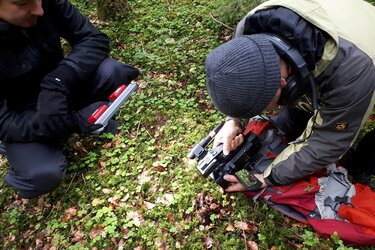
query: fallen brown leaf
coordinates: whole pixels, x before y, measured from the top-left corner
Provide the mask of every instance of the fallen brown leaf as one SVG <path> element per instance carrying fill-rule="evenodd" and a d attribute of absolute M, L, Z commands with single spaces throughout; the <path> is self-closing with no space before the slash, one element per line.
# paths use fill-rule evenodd
<path fill-rule="evenodd" d="M 108 194 L 112 191 L 111 190 L 107 188 L 103 188 L 102 191 L 104 194 Z"/>
<path fill-rule="evenodd" d="M 144 201 L 144 204 L 147 209 L 152 209 L 157 205 L 155 204 L 150 202 Z"/>
<path fill-rule="evenodd" d="M 243 230 L 250 233 L 254 233 L 258 231 L 258 227 L 257 229 L 256 225 L 247 223 L 245 222 L 240 222 L 242 221 L 238 222 L 235 225 L 236 228 Z"/>
<path fill-rule="evenodd" d="M 71 239 L 71 243 L 75 243 L 79 242 L 84 239 L 85 234 L 84 233 L 83 231 L 79 230 L 74 233 L 74 237 Z"/>
<path fill-rule="evenodd" d="M 236 231 L 235 230 L 235 228 L 234 227 L 230 222 L 225 229 L 225 231 L 230 232 Z"/>
<path fill-rule="evenodd" d="M 91 229 L 89 236 L 90 236 L 90 239 L 93 239 L 98 236 L 103 236 L 105 235 L 105 231 L 103 226 L 99 225 L 100 226 L 97 226 Z"/>
<path fill-rule="evenodd" d="M 246 242 L 247 246 L 251 249 L 249 250 L 258 250 L 259 248 L 258 244 L 256 242 L 249 240 Z"/>
<path fill-rule="evenodd" d="M 211 203 L 210 206 L 210 210 L 215 210 L 221 206 L 215 203 Z"/>
<path fill-rule="evenodd" d="M 132 220 L 134 225 L 137 227 L 145 225 L 145 221 L 144 221 L 142 213 L 138 211 L 134 212 L 136 211 L 131 211 L 127 214 L 127 218 Z"/>
<path fill-rule="evenodd" d="M 66 222 L 70 220 L 76 215 L 77 211 L 76 207 L 74 206 L 72 207 L 71 207 L 65 210 L 65 215 L 63 219 L 64 222 Z"/>
<path fill-rule="evenodd" d="M 206 237 L 204 240 L 204 245 L 205 249 L 209 249 L 212 248 L 213 243 L 213 239 L 209 237 Z"/>
<path fill-rule="evenodd" d="M 167 248 L 167 246 L 165 240 L 163 240 L 159 238 L 157 238 L 155 242 L 155 244 L 158 250 L 166 250 Z"/>

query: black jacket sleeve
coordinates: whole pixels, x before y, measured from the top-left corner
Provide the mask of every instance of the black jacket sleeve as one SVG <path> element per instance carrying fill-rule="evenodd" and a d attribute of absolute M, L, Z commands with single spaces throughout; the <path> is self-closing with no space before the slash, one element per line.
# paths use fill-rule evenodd
<path fill-rule="evenodd" d="M 48 136 L 44 135 L 40 129 L 35 121 L 36 116 L 36 112 L 32 110 L 20 111 L 15 111 L 8 109 L 7 105 L 5 100 L 0 100 L 0 141 L 25 142 L 40 141 L 47 140 Z"/>
<path fill-rule="evenodd" d="M 64 70 L 56 75 L 67 82 L 67 84 L 79 84 L 79 82 L 87 79 L 94 71 L 99 64 L 108 56 L 109 50 L 109 41 L 107 36 L 97 28 L 90 23 L 87 17 L 82 14 L 66 0 L 52 0 L 50 1 L 44 1 L 43 6 L 45 13 L 44 20 L 57 29 L 58 35 L 66 39 L 71 46 L 72 50 L 70 52 L 60 63 L 57 69 L 64 68 Z M 66 72 L 68 68 L 70 71 Z"/>
<path fill-rule="evenodd" d="M 52 73 L 45 72 L 45 74 L 53 74 L 69 85 L 69 90 L 82 82 L 89 79 L 96 69 L 99 64 L 108 56 L 109 50 L 109 41 L 107 36 L 91 24 L 88 19 L 66 0 L 50 0 L 41 2 L 44 11 L 44 15 L 38 18 L 38 23 L 30 31 L 36 30 L 36 36 L 47 40 L 48 44 L 44 45 L 46 41 L 41 41 L 40 46 L 33 46 L 33 50 L 39 56 L 37 49 L 40 49 L 47 53 L 56 54 L 56 48 L 60 46 L 60 37 L 66 39 L 72 48 L 68 55 L 63 58 L 58 64 L 57 68 L 53 69 L 53 64 L 51 67 Z M 0 103 L 0 140 L 5 141 L 23 142 L 38 141 L 48 139 L 44 132 L 40 130 L 35 121 L 37 114 L 35 110 L 22 111 L 22 109 L 13 109 L 7 104 L 8 96 L 1 96 Z M 38 67 L 38 63 L 29 63 L 31 59 L 27 57 L 22 59 L 34 67 Z M 16 84 L 12 78 L 8 78 L 4 84 Z M 28 57 L 30 54 L 25 53 Z M 36 56 L 31 58 L 37 58 Z M 0 81 L 3 81 L 1 77 Z"/>

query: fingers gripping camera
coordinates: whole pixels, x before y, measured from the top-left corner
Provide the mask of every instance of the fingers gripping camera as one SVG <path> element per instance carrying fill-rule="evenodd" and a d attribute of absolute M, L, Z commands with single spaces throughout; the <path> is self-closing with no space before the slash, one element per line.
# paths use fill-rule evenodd
<path fill-rule="evenodd" d="M 278 154 L 287 147 L 287 142 L 282 131 L 275 126 L 270 119 L 260 116 L 256 116 L 251 119 L 244 132 L 244 142 L 235 150 L 226 155 L 223 154 L 223 146 L 222 144 L 210 151 L 206 150 L 223 124 L 217 126 L 208 136 L 195 146 L 189 154 L 188 158 L 193 159 L 197 158 L 198 162 L 197 167 L 201 174 L 205 177 L 209 176 L 220 186 L 225 190 L 228 186 L 228 182 L 222 178 L 227 174 L 235 175 L 238 180 L 246 187 L 250 190 L 255 190 L 260 188 L 261 184 L 253 174 L 262 173 Z"/>

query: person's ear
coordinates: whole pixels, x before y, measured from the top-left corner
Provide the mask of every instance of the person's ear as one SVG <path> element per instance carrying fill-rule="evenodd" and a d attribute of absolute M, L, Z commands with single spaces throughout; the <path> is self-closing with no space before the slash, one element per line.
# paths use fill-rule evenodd
<path fill-rule="evenodd" d="M 284 88 L 287 84 L 287 80 L 285 78 L 281 77 L 280 86 L 280 88 Z"/>

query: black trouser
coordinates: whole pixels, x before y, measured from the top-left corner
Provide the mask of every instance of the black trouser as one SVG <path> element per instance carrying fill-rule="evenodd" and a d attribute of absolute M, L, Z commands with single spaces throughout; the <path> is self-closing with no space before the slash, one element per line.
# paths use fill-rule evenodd
<path fill-rule="evenodd" d="M 9 172 L 5 175 L 4 180 L 7 185 L 15 188 L 19 193 L 20 197 L 25 198 L 33 198 L 45 193 L 50 192 L 58 186 L 62 180 L 67 168 L 67 164 L 60 145 L 52 143 L 38 143 L 5 143 L 7 158 L 11 168 Z"/>
<path fill-rule="evenodd" d="M 62 145 L 52 142 L 48 143 L 34 142 L 30 143 L 4 142 L 7 158 L 11 168 L 4 178 L 6 184 L 16 189 L 22 198 L 33 198 L 45 193 L 49 193 L 59 185 L 62 180 L 67 168 L 66 160 L 62 150 Z M 106 99 L 119 85 L 128 83 L 138 75 L 134 76 L 134 69 L 129 66 L 108 58 L 103 61 L 98 67 L 91 80 L 81 85 L 84 86 L 78 91 L 72 94 L 75 107 L 83 107 L 97 101 L 106 101 Z"/>
<path fill-rule="evenodd" d="M 375 128 L 373 130 L 367 133 L 361 140 L 358 144 L 354 152 L 349 157 L 349 162 L 348 167 L 353 173 L 354 181 L 359 182 L 365 184 L 371 184 L 371 179 L 375 177 Z"/>

